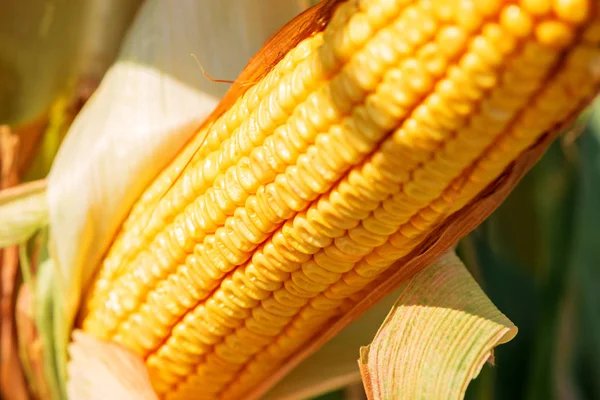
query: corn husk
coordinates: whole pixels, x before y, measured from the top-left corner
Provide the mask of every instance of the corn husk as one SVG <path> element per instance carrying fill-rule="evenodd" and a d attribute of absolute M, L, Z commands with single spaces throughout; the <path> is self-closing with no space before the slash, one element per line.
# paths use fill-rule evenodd
<path fill-rule="evenodd" d="M 490 358 L 494 347 L 512 340 L 517 333 L 517 329 L 489 300 L 454 253 L 450 252 L 412 278 L 402 292 L 371 344 L 361 348 L 359 362 L 368 397 L 373 400 L 397 398 L 462 399 L 470 381 L 476 377 L 485 363 Z"/>
<path fill-rule="evenodd" d="M 102 342 L 76 329 L 73 333 L 73 341 L 69 346 L 69 353 L 70 357 L 69 370 L 70 381 L 67 389 L 69 398 L 73 400 L 94 400 L 117 399 L 140 400 L 158 400 L 152 388 L 144 361 L 133 353 L 115 344 Z"/>
<path fill-rule="evenodd" d="M 44 181 L 35 181 L 9 189 L 0 192 L 0 248 L 24 243 L 37 231 L 48 224 L 48 211 L 46 201 L 46 185 Z"/>
<path fill-rule="evenodd" d="M 54 400 L 66 398 L 64 374 L 58 366 L 57 349 L 61 344 L 55 340 L 55 309 L 56 289 L 55 280 L 57 271 L 52 259 L 48 259 L 40 265 L 36 275 L 35 283 L 34 296 L 35 323 L 38 331 L 42 352 L 42 364 L 41 368 L 49 395 L 49 399 Z"/>

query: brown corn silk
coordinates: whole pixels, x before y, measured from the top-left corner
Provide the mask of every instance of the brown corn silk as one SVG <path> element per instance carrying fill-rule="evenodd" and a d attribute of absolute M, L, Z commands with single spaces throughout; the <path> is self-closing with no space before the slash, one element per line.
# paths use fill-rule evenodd
<path fill-rule="evenodd" d="M 83 329 L 102 339 L 122 343 L 145 358 L 156 393 L 167 399 L 257 397 L 292 368 L 369 307 L 463 237 L 493 211 L 547 147 L 563 123 L 576 115 L 596 93 L 600 78 L 599 63 L 600 23 L 596 1 L 574 0 L 553 3 L 522 1 L 368 1 L 324 2 L 285 26 L 253 59 L 193 141 L 137 202 L 106 257 L 83 312 Z"/>

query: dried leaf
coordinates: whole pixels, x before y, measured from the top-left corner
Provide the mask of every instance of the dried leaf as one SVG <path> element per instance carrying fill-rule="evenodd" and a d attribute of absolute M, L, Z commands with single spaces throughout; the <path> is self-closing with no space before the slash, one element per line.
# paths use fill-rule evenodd
<path fill-rule="evenodd" d="M 452 251 L 418 273 L 408 283 L 370 345 L 362 348 L 359 362 L 368 397 L 373 400 L 396 398 L 462 399 L 470 381 L 477 376 L 485 362 L 490 358 L 493 347 L 511 340 L 517 334 L 517 329 L 488 299 L 456 255 Z"/>
<path fill-rule="evenodd" d="M 0 126 L 0 189 L 6 189 L 17 184 L 19 180 L 18 167 L 18 159 L 20 143 L 19 137 L 7 126 Z"/>
<path fill-rule="evenodd" d="M 17 158 L 19 176 L 23 177 L 34 160 L 35 155 L 38 149 L 48 122 L 48 116 L 45 114 L 25 124 L 14 128 L 14 133 L 19 137 L 19 154 Z"/>

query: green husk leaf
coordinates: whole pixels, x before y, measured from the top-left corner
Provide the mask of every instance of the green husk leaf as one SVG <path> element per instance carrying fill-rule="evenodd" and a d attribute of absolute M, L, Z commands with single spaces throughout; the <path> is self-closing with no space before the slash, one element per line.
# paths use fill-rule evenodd
<path fill-rule="evenodd" d="M 20 244 L 25 242 L 36 232 L 48 224 L 48 209 L 46 201 L 46 189 L 44 181 L 38 181 L 2 191 L 0 193 L 0 248 Z"/>
<path fill-rule="evenodd" d="M 65 385 L 66 381 L 60 379 L 59 368 L 57 364 L 56 349 L 56 339 L 54 331 L 55 294 L 56 282 L 55 280 L 56 272 L 55 266 L 51 258 L 40 264 L 35 281 L 35 318 L 42 345 L 43 353 L 43 367 L 47 385 L 50 393 L 51 400 L 61 400 L 66 399 Z"/>

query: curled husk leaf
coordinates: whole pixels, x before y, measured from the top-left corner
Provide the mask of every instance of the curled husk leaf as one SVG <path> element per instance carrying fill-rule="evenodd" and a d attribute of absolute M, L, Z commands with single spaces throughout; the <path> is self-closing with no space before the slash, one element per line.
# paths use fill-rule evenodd
<path fill-rule="evenodd" d="M 485 363 L 492 355 L 493 347 L 513 339 L 518 330 L 493 304 L 486 296 L 454 252 L 449 252 L 414 276 L 405 287 L 370 345 L 361 348 L 359 363 L 368 398 L 372 400 L 398 398 L 462 399 L 470 381 L 476 377 Z"/>
<path fill-rule="evenodd" d="M 44 181 L 36 181 L 9 189 L 0 192 L 0 248 L 24 243 L 37 231 L 48 224 L 48 210 L 46 200 L 46 189 Z"/>

